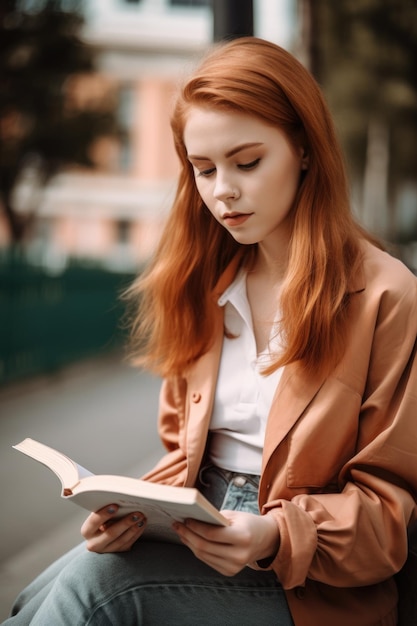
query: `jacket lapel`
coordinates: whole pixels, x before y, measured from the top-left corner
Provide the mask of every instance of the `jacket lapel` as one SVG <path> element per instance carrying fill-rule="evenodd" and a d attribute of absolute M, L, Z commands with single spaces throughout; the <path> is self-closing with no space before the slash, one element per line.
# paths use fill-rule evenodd
<path fill-rule="evenodd" d="M 285 367 L 279 384 L 274 396 L 267 422 L 263 455 L 263 469 L 276 448 L 282 441 L 314 398 L 322 386 L 325 380 L 325 376 L 306 376 L 297 364 L 291 364 Z"/>
<path fill-rule="evenodd" d="M 275 449 L 282 441 L 315 397 L 326 380 L 327 376 L 323 375 L 306 374 L 298 364 L 294 363 L 285 367 L 281 379 L 274 396 L 267 422 L 263 455 L 263 470 L 264 470 Z M 357 268 L 352 277 L 347 290 L 351 295 L 365 290 L 366 282 L 362 263 L 359 263 Z M 366 253 L 366 247 L 363 252 Z"/>

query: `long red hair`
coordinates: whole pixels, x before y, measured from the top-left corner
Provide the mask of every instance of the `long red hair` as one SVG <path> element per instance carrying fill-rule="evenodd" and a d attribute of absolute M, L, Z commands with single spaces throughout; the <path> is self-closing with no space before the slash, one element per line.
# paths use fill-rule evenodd
<path fill-rule="evenodd" d="M 256 246 L 241 246 L 211 215 L 197 192 L 192 168 L 187 158 L 183 134 L 189 108 L 195 105 L 213 107 L 250 114 L 281 129 L 294 144 L 303 145 L 309 157 L 309 166 L 303 177 L 292 213 L 292 231 L 287 272 L 281 298 L 281 327 L 284 339 L 284 350 L 270 370 L 298 360 L 307 370 L 328 370 L 340 357 L 345 347 L 349 281 L 360 261 L 360 238 L 370 238 L 354 220 L 351 212 L 344 163 L 329 111 L 317 83 L 305 68 L 289 53 L 275 44 L 249 36 L 215 46 L 184 85 L 177 98 L 171 122 L 175 144 L 181 167 L 176 196 L 156 253 L 151 264 L 132 286 L 129 293 L 137 305 L 132 331 L 134 361 L 163 376 L 179 374 L 209 348 L 214 333 L 215 313 L 212 291 L 219 277 L 233 257 L 241 250 L 243 262 L 251 262 L 256 254 Z"/>

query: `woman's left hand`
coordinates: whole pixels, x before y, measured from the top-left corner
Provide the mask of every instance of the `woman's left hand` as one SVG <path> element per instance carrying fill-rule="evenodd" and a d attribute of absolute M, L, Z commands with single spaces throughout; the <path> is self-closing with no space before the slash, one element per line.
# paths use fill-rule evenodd
<path fill-rule="evenodd" d="M 277 524 L 270 513 L 263 516 L 237 511 L 222 511 L 222 515 L 229 520 L 229 525 L 225 527 L 217 526 L 190 519 L 183 524 L 175 522 L 174 527 L 182 542 L 191 549 L 195 556 L 222 574 L 228 576 L 233 576 L 242 570 L 246 565 L 259 560 L 273 556 L 277 553 L 279 546 L 279 533 Z"/>

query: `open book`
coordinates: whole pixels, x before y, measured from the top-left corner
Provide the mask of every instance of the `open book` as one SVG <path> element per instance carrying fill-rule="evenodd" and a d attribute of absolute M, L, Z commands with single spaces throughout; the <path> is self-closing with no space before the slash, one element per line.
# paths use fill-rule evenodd
<path fill-rule="evenodd" d="M 143 537 L 165 541 L 178 542 L 178 537 L 171 527 L 174 521 L 183 521 L 188 518 L 192 518 L 213 524 L 227 526 L 228 522 L 214 506 L 195 488 L 185 488 L 153 483 L 119 475 L 95 475 L 90 472 L 57 450 L 29 438 L 12 447 L 42 463 L 56 474 L 62 485 L 61 497 L 70 501 L 92 512 L 111 504 L 117 504 L 120 508 L 117 516 L 122 516 L 130 512 L 137 511 L 142 512 L 148 519 Z"/>

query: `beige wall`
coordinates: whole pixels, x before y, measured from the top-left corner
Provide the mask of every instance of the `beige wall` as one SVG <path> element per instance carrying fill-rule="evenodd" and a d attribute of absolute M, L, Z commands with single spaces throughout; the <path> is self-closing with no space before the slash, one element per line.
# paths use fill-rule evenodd
<path fill-rule="evenodd" d="M 171 131 L 169 122 L 173 97 L 175 89 L 175 85 L 160 79 L 146 78 L 137 85 L 136 100 L 137 108 L 135 117 L 137 122 L 132 130 L 132 140 L 135 146 L 135 152 L 137 156 L 132 174 L 145 180 L 154 180 L 172 178 L 177 174 L 178 166 L 177 159 L 171 135 Z"/>

